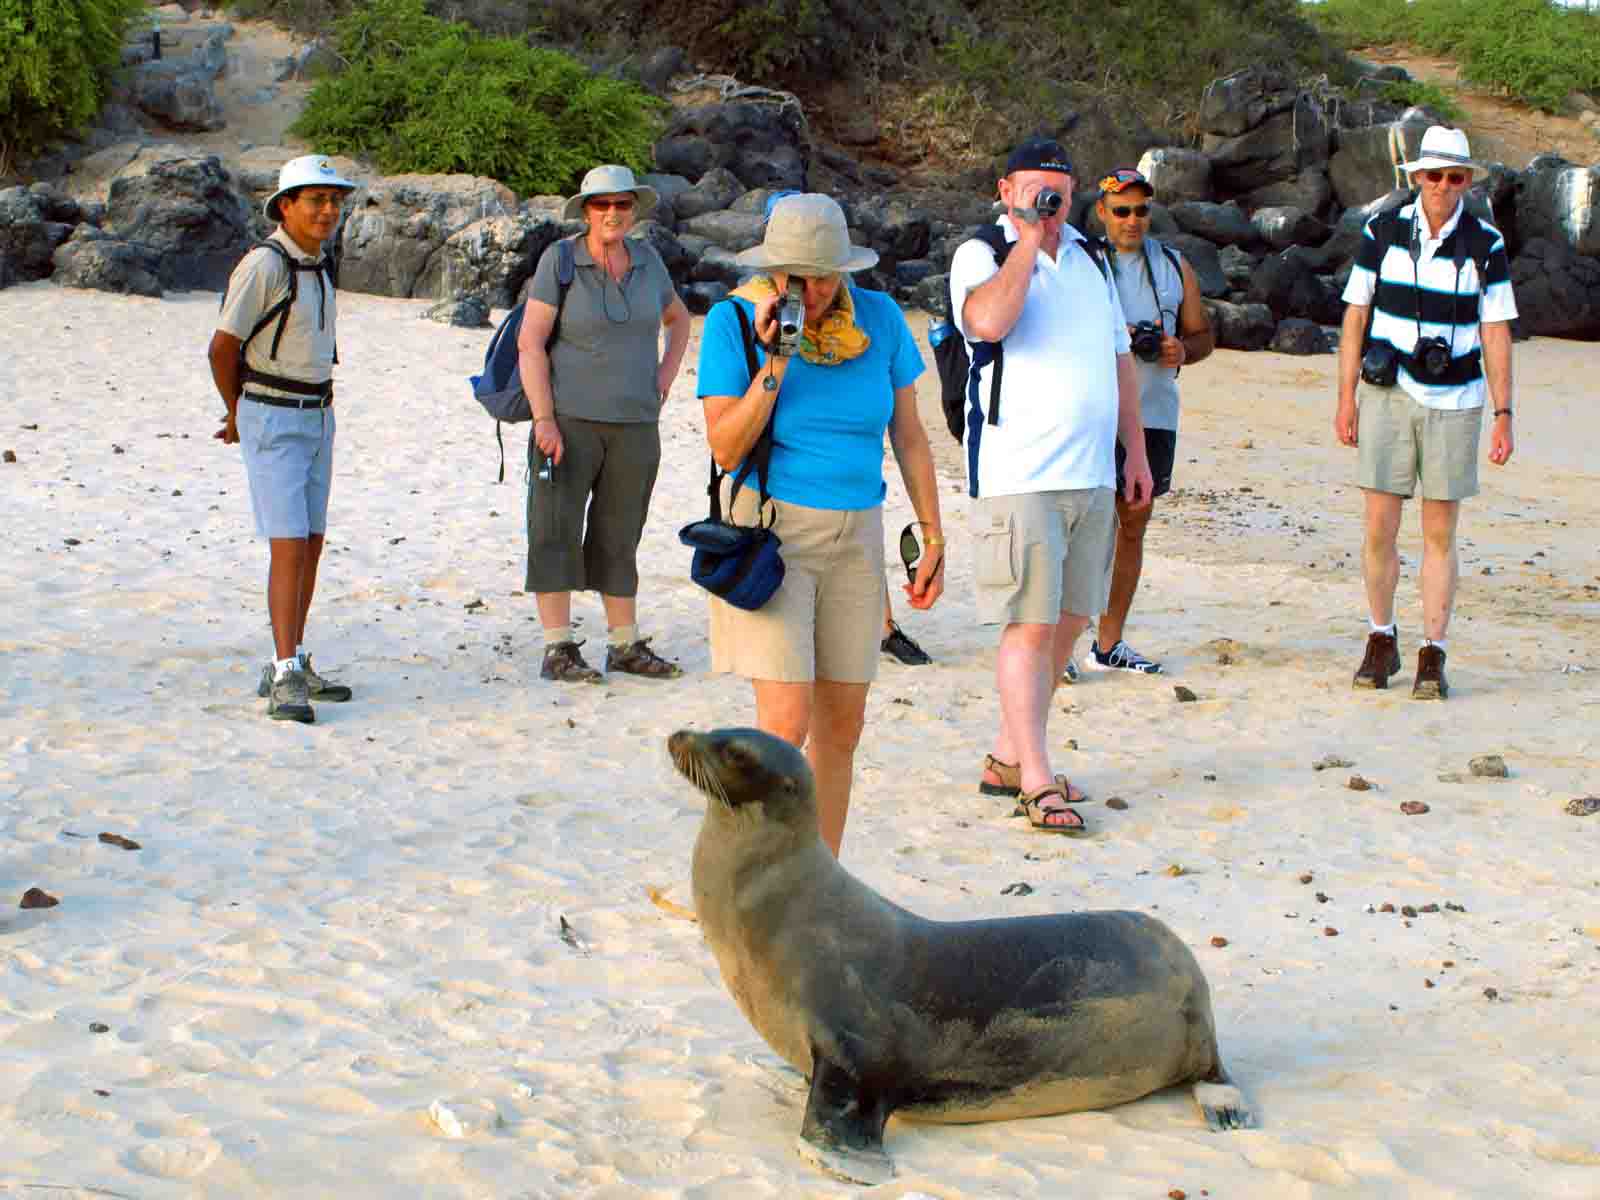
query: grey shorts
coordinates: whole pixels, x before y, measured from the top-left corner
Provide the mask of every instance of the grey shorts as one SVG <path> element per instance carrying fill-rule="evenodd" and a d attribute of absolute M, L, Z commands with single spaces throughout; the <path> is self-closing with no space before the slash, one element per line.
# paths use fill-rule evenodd
<path fill-rule="evenodd" d="M 336 423 L 333 407 L 305 410 L 261 404 L 244 396 L 237 405 L 236 425 L 248 479 L 257 535 L 269 539 L 300 539 L 325 533 L 331 487 Z"/>
<path fill-rule="evenodd" d="M 1089 617 L 1104 611 L 1108 602 L 1116 517 L 1113 491 L 1106 487 L 983 498 L 974 503 L 972 521 L 979 620 L 988 624 L 1056 624 L 1063 612 Z"/>
<path fill-rule="evenodd" d="M 535 447 L 530 447 L 530 477 L 527 511 L 528 551 L 526 590 L 537 593 L 593 590 L 614 597 L 635 597 L 638 589 L 637 552 L 662 455 L 658 424 L 600 422 L 557 416 L 565 452 L 550 481 L 538 477 L 544 458 Z"/>
<path fill-rule="evenodd" d="M 1358 395 L 1358 487 L 1411 498 L 1420 479 L 1423 499 L 1456 501 L 1476 495 L 1479 490 L 1477 459 L 1483 416 L 1482 406 L 1457 411 L 1424 407 L 1400 387 L 1376 388 L 1362 383 Z"/>
<path fill-rule="evenodd" d="M 738 609 L 714 597 L 709 599 L 712 669 L 753 679 L 789 682 L 871 683 L 878 668 L 885 590 L 882 506 L 855 511 L 817 509 L 773 500 L 785 571 L 784 580 L 767 604 L 755 612 Z M 755 524 L 754 489 L 742 488 L 732 518 L 741 524 Z"/>

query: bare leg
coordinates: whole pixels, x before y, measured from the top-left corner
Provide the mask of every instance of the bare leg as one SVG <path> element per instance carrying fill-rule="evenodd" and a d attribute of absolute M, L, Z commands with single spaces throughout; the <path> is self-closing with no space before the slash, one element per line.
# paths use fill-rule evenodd
<path fill-rule="evenodd" d="M 1387 625 L 1394 621 L 1394 600 L 1399 574 L 1399 562 L 1396 540 L 1401 517 L 1403 498 L 1397 495 L 1371 490 L 1364 490 L 1365 502 L 1363 555 L 1363 575 L 1371 620 L 1378 624 Z"/>
<path fill-rule="evenodd" d="M 1443 640 L 1446 636 L 1458 582 L 1458 559 L 1456 545 L 1456 533 L 1460 502 L 1423 499 L 1421 513 L 1424 547 L 1420 581 L 1424 622 L 1424 636 L 1431 640 Z"/>
<path fill-rule="evenodd" d="M 888 637 L 892 631 L 893 625 L 893 613 L 889 588 L 886 580 L 884 590 L 884 613 L 881 636 Z"/>
<path fill-rule="evenodd" d="M 571 592 L 546 592 L 536 594 L 536 601 L 541 627 L 545 630 L 570 626 L 571 622 Z"/>
<path fill-rule="evenodd" d="M 1098 625 L 1097 642 L 1101 652 L 1108 652 L 1123 637 L 1125 623 L 1138 587 L 1142 571 L 1144 540 L 1153 506 L 1133 509 L 1119 496 L 1116 501 L 1117 529 L 1111 587 L 1107 610 L 1101 615 Z"/>
<path fill-rule="evenodd" d="M 325 541 L 325 534 L 310 534 L 306 540 L 306 551 L 300 577 L 300 593 L 296 639 L 296 646 L 305 645 L 305 631 L 316 585 L 319 564 Z"/>
<path fill-rule="evenodd" d="M 294 656 L 303 629 L 306 609 L 309 605 L 310 588 L 303 585 L 302 579 L 308 555 L 308 539 L 292 538 L 273 538 L 269 540 L 270 556 L 267 596 L 270 621 L 272 625 L 276 659 L 281 660 Z"/>
<path fill-rule="evenodd" d="M 1001 724 L 991 753 L 1002 762 L 1020 764 L 1021 786 L 1025 793 L 1053 782 L 1044 738 L 1049 704 L 1060 669 L 1056 665 L 1055 640 L 1061 625 L 1011 623 L 1004 628 L 996 660 L 996 685 L 1001 707 Z"/>
<path fill-rule="evenodd" d="M 805 749 L 815 777 L 819 833 L 837 858 L 847 815 L 853 770 L 853 755 L 860 736 L 868 685 L 829 682 L 798 683 L 754 679 L 758 728 Z"/>
<path fill-rule="evenodd" d="M 637 608 L 636 597 L 621 597 L 602 594 L 602 602 L 605 613 L 608 629 L 615 629 L 622 626 L 635 625 L 637 620 Z"/>

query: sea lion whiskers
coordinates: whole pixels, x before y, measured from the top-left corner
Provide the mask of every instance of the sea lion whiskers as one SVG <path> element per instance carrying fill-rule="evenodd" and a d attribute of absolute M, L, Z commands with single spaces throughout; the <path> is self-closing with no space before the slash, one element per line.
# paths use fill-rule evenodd
<path fill-rule="evenodd" d="M 688 730 L 680 730 L 669 738 L 669 755 L 678 771 L 698 790 L 730 810 L 734 808 L 725 786 L 716 773 L 704 761 L 699 743 L 699 736 Z"/>

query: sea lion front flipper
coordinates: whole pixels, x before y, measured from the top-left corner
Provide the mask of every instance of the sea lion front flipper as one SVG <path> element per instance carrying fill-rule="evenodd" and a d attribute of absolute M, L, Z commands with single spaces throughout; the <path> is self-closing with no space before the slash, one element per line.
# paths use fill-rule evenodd
<path fill-rule="evenodd" d="M 840 1180 L 871 1186 L 888 1181 L 894 1176 L 893 1164 L 882 1148 L 882 1132 L 891 1108 L 886 1098 L 867 1090 L 843 1069 L 820 1056 L 814 1049 L 811 1087 L 802 1128 L 796 1147 L 801 1157 Z"/>
<path fill-rule="evenodd" d="M 1255 1116 L 1242 1092 L 1234 1085 L 1224 1069 L 1219 1064 L 1209 1078 L 1194 1082 L 1192 1092 L 1210 1129 L 1216 1132 L 1250 1128 L 1255 1125 Z"/>

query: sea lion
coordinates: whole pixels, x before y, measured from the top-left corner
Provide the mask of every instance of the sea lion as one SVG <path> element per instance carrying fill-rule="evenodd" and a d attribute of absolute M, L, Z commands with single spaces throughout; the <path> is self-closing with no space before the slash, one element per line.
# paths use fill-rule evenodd
<path fill-rule="evenodd" d="M 812 772 L 800 750 L 759 730 L 737 728 L 672 734 L 667 745 L 676 768 L 708 798 L 693 857 L 694 907 L 727 987 L 745 1016 L 776 1053 L 810 1078 L 810 1091 L 797 1149 L 809 1160 L 845 1180 L 878 1184 L 894 1174 L 881 1140 L 890 1113 L 921 1121 L 962 1123 L 1054 1114 L 1112 1106 L 1187 1082 L 1212 1129 L 1240 1128 L 1254 1123 L 1249 1108 L 1221 1067 L 1206 980 L 1191 952 L 1164 924 L 1140 913 L 1108 911 L 957 922 L 930 921 L 892 904 L 839 866 L 818 835 Z"/>

